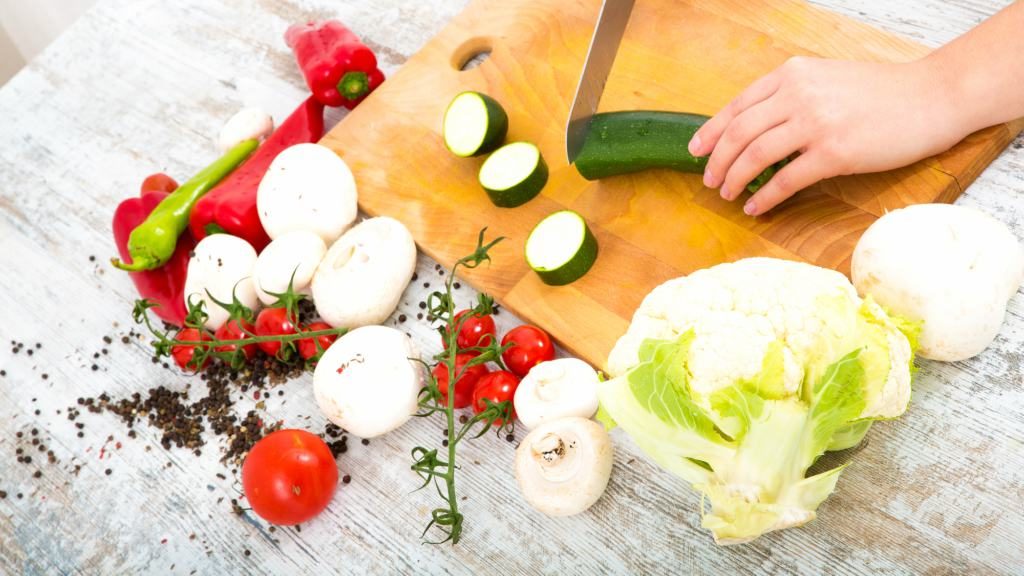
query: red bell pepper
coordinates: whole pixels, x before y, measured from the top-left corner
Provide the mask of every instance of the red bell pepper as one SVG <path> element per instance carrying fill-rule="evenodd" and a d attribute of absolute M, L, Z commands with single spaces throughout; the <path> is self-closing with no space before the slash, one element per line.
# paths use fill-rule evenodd
<path fill-rule="evenodd" d="M 371 49 L 361 42 L 359 38 L 338 20 L 291 25 L 285 33 L 285 42 L 293 51 L 300 69 L 314 97 L 327 106 L 353 108 L 385 80 L 383 73 L 377 66 L 376 57 Z"/>
<path fill-rule="evenodd" d="M 324 106 L 311 96 L 293 112 L 259 147 L 249 159 L 197 202 L 191 212 L 189 226 L 194 238 L 198 241 L 212 233 L 224 232 L 240 237 L 249 242 L 259 253 L 270 241 L 260 221 L 257 206 L 257 193 L 258 187 L 267 169 L 279 153 L 288 147 L 301 143 L 317 142 L 322 136 L 324 131 L 323 112 Z"/>
<path fill-rule="evenodd" d="M 158 317 L 169 323 L 180 326 L 184 324 L 186 309 L 184 302 L 184 288 L 189 256 L 196 244 L 187 229 L 179 238 L 173 255 L 165 264 L 155 269 L 128 273 L 140 296 L 153 301 L 159 305 L 151 309 Z M 128 240 L 132 231 L 145 220 L 161 201 L 177 188 L 177 183 L 167 175 L 155 174 L 144 180 L 139 197 L 129 198 L 120 203 L 114 213 L 112 227 L 116 246 L 122 259 L 129 259 Z"/>

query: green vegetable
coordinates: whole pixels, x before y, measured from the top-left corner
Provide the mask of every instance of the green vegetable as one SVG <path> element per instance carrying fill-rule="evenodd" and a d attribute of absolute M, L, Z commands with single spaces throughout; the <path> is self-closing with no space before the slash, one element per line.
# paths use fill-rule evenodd
<path fill-rule="evenodd" d="M 573 282 L 587 273 L 597 259 L 598 245 L 596 239 L 584 220 L 578 213 L 570 210 L 563 210 L 551 214 L 538 223 L 527 238 L 525 249 L 525 256 L 528 264 L 546 284 L 559 286 Z"/>
<path fill-rule="evenodd" d="M 808 477 L 807 470 L 825 451 L 848 448 L 859 443 L 873 420 L 895 418 L 904 412 L 909 401 L 913 353 L 904 329 L 913 332 L 914 326 L 890 317 L 871 300 L 861 300 L 842 274 L 801 263 L 755 257 L 702 270 L 658 287 L 644 301 L 626 335 L 618 342 L 607 364 L 615 378 L 599 384 L 599 399 L 607 421 L 615 421 L 656 463 L 688 481 L 712 503 L 702 522 L 720 544 L 744 543 L 768 531 L 798 526 L 814 519 L 817 506 L 833 491 L 840 472 L 839 468 Z"/>
<path fill-rule="evenodd" d="M 539 151 L 535 145 L 527 142 L 516 142 L 504 146 L 495 151 L 483 164 L 479 173 L 479 181 L 495 205 L 501 207 L 516 207 L 525 203 L 533 198 L 542 190 L 548 179 L 548 168 Z"/>
<path fill-rule="evenodd" d="M 508 125 L 508 119 L 506 113 L 499 103 L 492 98 L 479 92 L 467 91 L 459 94 L 453 99 L 446 110 L 443 123 L 443 135 L 445 144 L 451 152 L 457 156 L 464 157 L 476 156 L 490 151 L 499 146 L 506 136 Z"/>
<path fill-rule="evenodd" d="M 161 201 L 145 220 L 130 233 L 127 246 L 132 259 L 132 263 L 125 263 L 116 258 L 110 260 L 115 267 L 128 271 L 137 271 L 155 269 L 166 263 L 174 253 L 178 238 L 188 225 L 191 211 L 197 201 L 246 159 L 258 146 L 258 140 L 245 140 L 229 150 L 221 157 L 194 176 Z"/>
<path fill-rule="evenodd" d="M 703 173 L 708 157 L 695 157 L 688 152 L 688 144 L 693 135 L 710 117 L 687 113 L 652 111 L 621 111 L 595 114 L 583 147 L 575 161 L 578 172 L 586 179 L 593 180 L 655 168 L 665 168 L 690 173 Z M 785 160 L 770 167 L 756 177 L 746 188 L 753 193 L 764 185 L 785 162 Z"/>

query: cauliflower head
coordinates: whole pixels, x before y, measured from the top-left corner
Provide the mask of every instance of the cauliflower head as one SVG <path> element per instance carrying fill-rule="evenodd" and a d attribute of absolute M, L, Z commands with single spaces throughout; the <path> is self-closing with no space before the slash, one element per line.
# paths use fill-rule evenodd
<path fill-rule="evenodd" d="M 611 379 L 600 386 L 601 408 L 662 466 L 689 481 L 712 502 L 702 521 L 720 544 L 744 542 L 772 530 L 800 525 L 814 518 L 816 507 L 833 491 L 840 469 L 805 478 L 806 469 L 825 451 L 849 448 L 860 441 L 873 420 L 898 417 L 905 411 L 910 398 L 916 326 L 890 315 L 870 299 L 862 300 L 843 274 L 808 264 L 768 258 L 752 258 L 708 268 L 660 285 L 645 298 L 625 335 L 617 342 L 607 362 Z"/>

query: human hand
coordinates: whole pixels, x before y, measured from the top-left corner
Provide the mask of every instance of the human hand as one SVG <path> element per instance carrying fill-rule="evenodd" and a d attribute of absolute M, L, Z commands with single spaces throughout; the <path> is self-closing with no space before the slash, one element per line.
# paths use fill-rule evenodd
<path fill-rule="evenodd" d="M 903 166 L 951 147 L 966 133 L 957 121 L 939 72 L 927 59 L 905 64 L 858 62 L 795 57 L 748 87 L 697 131 L 688 146 L 694 156 L 710 155 L 703 179 L 705 186 L 719 188 L 723 199 L 736 200 L 748 183 L 764 169 L 796 152 L 800 153 L 744 204 L 745 214 L 761 215 L 798 191 L 822 179 L 843 174 L 874 172 Z"/>

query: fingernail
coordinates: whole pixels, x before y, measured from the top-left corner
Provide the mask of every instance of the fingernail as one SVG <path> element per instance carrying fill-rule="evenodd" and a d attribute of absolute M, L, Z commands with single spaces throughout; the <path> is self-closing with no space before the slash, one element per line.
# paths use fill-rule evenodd
<path fill-rule="evenodd" d="M 755 202 L 752 200 L 748 200 L 744 206 L 744 213 L 750 216 L 755 216 L 757 209 Z"/>
<path fill-rule="evenodd" d="M 705 186 L 710 188 L 713 187 L 713 178 L 712 174 L 710 170 L 706 169 L 703 174 L 703 183 Z"/>
<path fill-rule="evenodd" d="M 723 199 L 728 200 L 730 199 L 728 193 L 724 184 L 723 185 L 720 190 L 720 194 Z"/>
<path fill-rule="evenodd" d="M 701 141 L 700 136 L 695 134 L 691 139 L 688 144 L 688 149 L 691 154 L 695 156 L 699 156 L 701 149 Z"/>

